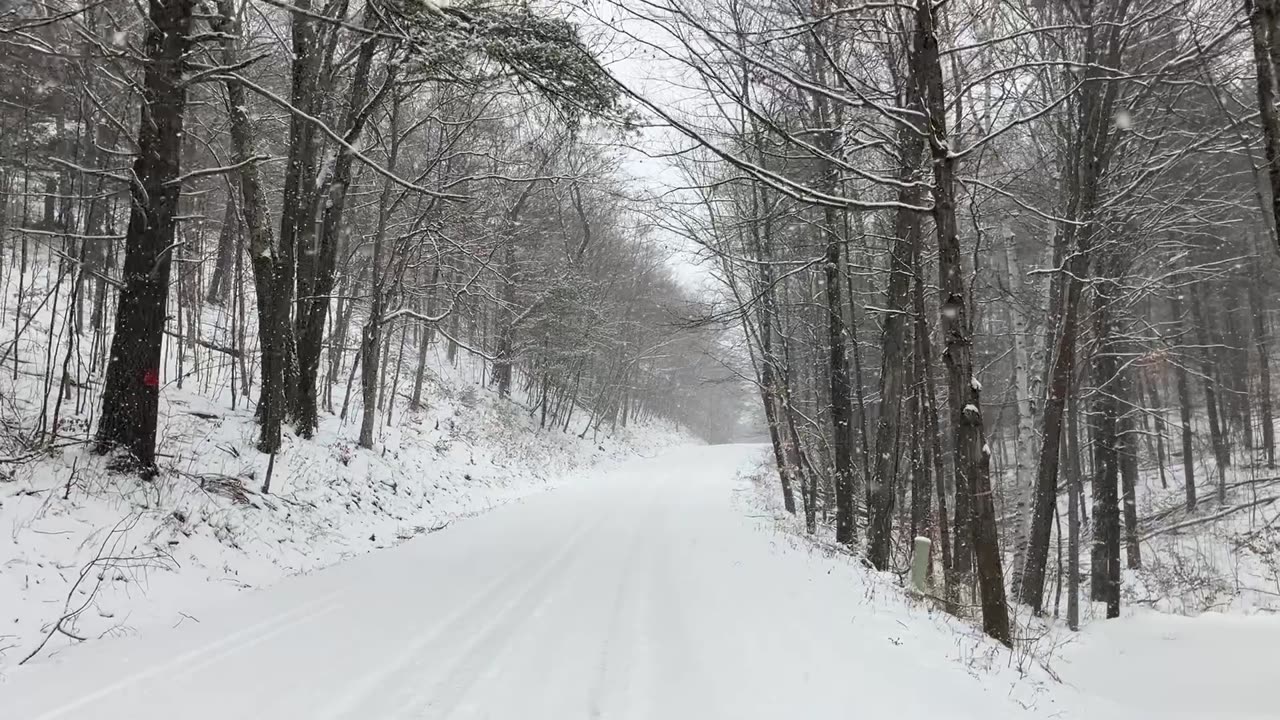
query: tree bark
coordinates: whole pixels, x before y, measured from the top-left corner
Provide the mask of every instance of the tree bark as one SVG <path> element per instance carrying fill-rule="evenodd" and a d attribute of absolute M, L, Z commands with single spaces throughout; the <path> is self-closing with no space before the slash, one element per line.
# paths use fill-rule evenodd
<path fill-rule="evenodd" d="M 873 469 L 867 488 L 869 522 L 868 529 L 868 559 L 877 570 L 886 570 L 889 564 L 895 486 L 902 397 L 909 354 L 907 346 L 908 311 L 912 272 L 912 259 L 920 243 L 920 224 L 917 212 L 900 207 L 896 212 L 895 239 L 890 255 L 890 272 L 881 337 L 880 407 L 876 424 Z M 902 127 L 898 133 L 901 152 L 899 179 L 904 183 L 898 194 L 898 203 L 911 206 L 920 204 L 920 194 L 916 181 L 924 149 L 923 137 L 917 129 Z M 910 104 L 917 112 L 922 104 L 916 94 Z"/>
<path fill-rule="evenodd" d="M 422 409 L 422 392 L 426 369 L 426 363 L 429 347 L 435 338 L 435 325 L 425 325 L 421 330 L 419 341 L 418 359 L 413 391 L 410 405 L 411 409 L 416 411 Z M 441 264 L 438 260 L 433 268 L 431 286 L 426 308 L 428 316 L 433 316 L 436 311 L 434 299 L 436 295 L 436 287 L 439 282 L 441 269 Z M 541 403 L 544 416 L 543 426 L 545 427 L 545 418 L 546 396 L 544 383 L 543 399 Z"/>
<path fill-rule="evenodd" d="M 126 236 L 126 253 L 113 338 L 103 394 L 102 412 L 97 433 L 97 451 L 105 452 L 117 447 L 126 449 L 141 468 L 154 468 L 163 339 L 175 229 L 174 219 L 182 186 L 178 182 L 187 91 L 183 78 L 184 62 L 189 48 L 194 0 L 150 0 L 142 103 L 137 155 L 132 172 L 130 220 Z"/>
<path fill-rule="evenodd" d="M 1099 347 L 1093 362 L 1094 387 L 1092 416 L 1094 457 L 1094 477 L 1092 486 L 1094 523 L 1091 559 L 1091 597 L 1097 601 L 1103 601 L 1107 604 L 1106 617 L 1119 617 L 1120 601 L 1120 566 L 1119 447 L 1117 386 L 1119 377 L 1118 347 L 1111 304 L 1115 297 L 1116 284 L 1108 279 L 1095 288 L 1093 311 L 1095 337 Z"/>
<path fill-rule="evenodd" d="M 238 231 L 239 220 L 235 208 L 234 193 L 229 193 L 224 210 L 224 215 L 217 243 L 217 254 L 213 271 L 210 277 L 206 297 L 208 304 L 221 305 L 225 303 L 230 293 L 235 251 L 237 246 L 236 235 Z M 235 80 L 229 81 L 239 85 Z"/>
<path fill-rule="evenodd" d="M 260 390 L 257 416 L 260 426 L 259 449 L 267 453 L 278 451 L 286 409 L 286 390 L 285 369 L 290 333 L 287 302 L 280 302 L 281 295 L 288 295 L 292 272 L 276 253 L 265 195 L 255 157 L 255 132 L 247 112 L 244 85 L 233 77 L 225 80 L 233 162 L 239 165 L 237 183 L 241 197 L 240 203 L 249 240 L 249 252 L 257 302 L 259 341 L 262 353 Z M 241 29 L 234 0 L 218 0 L 219 14 L 218 28 L 222 36 L 224 65 L 234 66 L 238 63 Z"/>
<path fill-rule="evenodd" d="M 335 279 L 337 251 L 348 192 L 353 178 L 354 155 L 344 148 L 339 148 L 330 175 L 319 179 L 325 201 L 322 209 L 318 244 L 312 248 L 313 230 L 301 236 L 297 258 L 297 289 L 295 326 L 297 381 L 291 404 L 298 431 L 304 437 L 312 437 L 318 423 L 317 384 L 324 329 Z M 370 116 L 394 81 L 394 65 L 388 64 L 387 76 L 374 93 L 370 88 L 373 60 L 380 43 L 379 35 L 367 35 L 361 41 L 345 106 L 342 136 L 349 146 L 359 139 Z M 367 29 L 377 25 L 375 5 L 366 5 L 364 23 Z"/>
<path fill-rule="evenodd" d="M 857 532 L 854 505 L 852 442 L 852 389 L 846 360 L 845 343 L 846 330 L 844 325 L 841 292 L 841 240 L 838 235 L 829 234 L 825 243 L 824 265 L 830 381 L 833 432 L 832 445 L 833 450 L 836 494 L 836 542 L 849 547 L 856 542 Z M 829 209 L 824 212 L 829 216 L 834 214 L 834 210 Z M 828 230 L 834 225 L 828 216 Z"/>
<path fill-rule="evenodd" d="M 927 444 L 932 465 L 937 505 L 936 523 L 939 537 L 940 552 L 944 573 L 944 583 L 948 594 L 953 595 L 956 589 L 952 574 L 953 566 L 952 546 L 947 504 L 945 469 L 932 371 L 932 346 L 924 296 L 924 271 L 922 257 L 922 247 L 918 246 L 913 265 L 913 311 L 915 319 L 914 335 L 919 373 L 918 381 L 921 393 L 921 409 L 924 421 L 922 431 L 927 432 L 931 442 Z"/>
<path fill-rule="evenodd" d="M 518 268 L 516 257 L 515 233 L 506 238 L 503 250 L 503 276 L 499 280 L 500 287 L 498 293 L 503 305 L 497 310 L 498 320 L 497 342 L 495 352 L 496 360 L 493 365 L 493 377 L 500 397 L 509 397 L 512 379 L 515 324 L 513 320 L 516 313 L 516 296 Z"/>
<path fill-rule="evenodd" d="M 1218 490 L 1217 495 L 1219 502 L 1225 501 L 1226 479 L 1226 471 L 1231 462 L 1223 425 L 1224 418 L 1220 417 L 1218 395 L 1219 386 L 1217 368 L 1208 347 L 1213 344 L 1206 329 L 1207 319 L 1200 300 L 1199 284 L 1192 284 L 1189 289 L 1191 301 L 1191 311 L 1197 330 L 1197 342 L 1200 346 L 1201 373 L 1212 446 L 1218 475 Z"/>
<path fill-rule="evenodd" d="M 1119 370 L 1116 402 L 1118 406 L 1119 415 L 1118 419 L 1119 465 L 1121 481 L 1125 549 L 1127 568 L 1136 569 L 1142 566 L 1136 503 L 1136 493 L 1139 469 L 1139 437 L 1135 419 L 1136 408 L 1140 407 L 1135 390 L 1134 368 L 1125 364 Z"/>
<path fill-rule="evenodd" d="M 1068 551 L 1067 570 L 1068 604 L 1067 615 L 1068 627 L 1073 631 L 1079 629 L 1079 602 L 1080 590 L 1079 585 L 1081 508 L 1082 484 L 1078 468 L 1069 467 L 1067 472 L 1068 494 Z"/>
<path fill-rule="evenodd" d="M 385 311 L 386 291 L 385 247 L 387 230 L 391 212 L 395 187 L 390 180 L 384 179 L 382 190 L 379 197 L 377 222 L 373 240 L 371 267 L 371 304 L 368 317 L 361 333 L 362 348 L 361 352 L 365 362 L 361 377 L 362 403 L 362 418 L 358 441 L 360 446 L 368 449 L 373 447 L 378 405 L 379 383 L 378 370 L 381 363 L 383 315 Z M 394 173 L 397 165 L 400 144 L 399 123 L 401 104 L 398 96 L 393 96 L 389 117 L 387 133 L 389 137 L 388 170 Z"/>
<path fill-rule="evenodd" d="M 1026 310 L 1021 306 L 1022 275 L 1013 234 L 1011 232 L 1005 243 L 1004 254 L 1010 292 L 1013 296 L 1008 304 L 1013 338 L 1014 368 L 1014 387 L 1016 394 L 1017 424 L 1014 471 L 1014 557 L 1010 583 L 1013 588 L 1020 588 L 1031 519 L 1030 506 L 1035 487 L 1031 479 L 1036 458 L 1034 409 L 1036 404 L 1032 394 L 1030 378 L 1031 362 L 1027 339 L 1029 323 Z"/>
<path fill-rule="evenodd" d="M 1194 435 L 1192 424 L 1193 420 L 1193 402 L 1186 370 L 1182 359 L 1175 359 L 1174 365 L 1177 389 L 1179 397 L 1183 474 L 1187 511 L 1193 511 L 1197 504 L 1197 494 L 1195 480 Z M 1178 290 L 1174 289 L 1170 301 L 1172 315 L 1178 324 L 1180 336 L 1185 337 L 1188 331 L 1187 322 L 1184 315 Z"/>
<path fill-rule="evenodd" d="M 907 405 L 907 414 L 910 419 L 910 442 L 909 446 L 911 474 L 911 535 L 913 539 L 929 532 L 932 488 L 926 449 L 923 441 L 925 432 L 925 406 L 922 401 L 923 391 L 922 378 L 925 370 L 920 361 L 917 342 L 913 338 L 909 362 L 910 375 L 909 384 L 911 389 Z"/>
<path fill-rule="evenodd" d="M 1153 416 L 1153 431 L 1155 436 L 1156 454 L 1160 475 L 1162 489 L 1168 488 L 1167 469 L 1169 464 L 1168 452 L 1166 448 L 1168 424 L 1162 397 L 1159 389 L 1160 378 L 1153 373 L 1142 376 L 1145 381 L 1140 384 L 1145 385 L 1150 411 Z"/>
<path fill-rule="evenodd" d="M 1270 189 L 1274 227 L 1280 232 L 1280 119 L 1276 112 L 1277 92 L 1277 55 L 1280 51 L 1277 27 L 1280 17 L 1275 0 L 1245 0 L 1245 9 L 1251 30 L 1253 56 L 1255 63 L 1256 91 L 1258 102 L 1259 118 L 1263 133 L 1263 144 Z M 1280 244 L 1280 233 L 1276 233 L 1275 240 Z"/>
<path fill-rule="evenodd" d="M 990 452 L 984 440 L 980 390 L 973 361 L 973 334 L 961 259 L 955 207 L 955 165 L 946 124 L 946 106 L 932 0 L 917 0 L 912 60 L 921 96 L 925 98 L 930 127 L 929 142 L 933 166 L 933 213 L 939 251 L 940 321 L 944 344 L 943 360 L 947 370 L 957 474 L 957 493 L 971 493 L 973 509 L 972 538 L 981 595 L 984 632 L 1010 647 L 1012 642 L 989 473 Z"/>
<path fill-rule="evenodd" d="M 1247 286 L 1253 332 L 1253 339 L 1257 355 L 1259 374 L 1259 410 L 1263 443 L 1266 455 L 1268 469 L 1276 466 L 1269 355 L 1269 341 L 1265 316 L 1267 308 L 1263 298 L 1261 272 L 1258 268 L 1259 263 L 1254 263 Z"/>

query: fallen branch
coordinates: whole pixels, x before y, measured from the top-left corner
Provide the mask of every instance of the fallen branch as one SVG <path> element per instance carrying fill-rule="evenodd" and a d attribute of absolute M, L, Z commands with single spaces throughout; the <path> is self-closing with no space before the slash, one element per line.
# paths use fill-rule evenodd
<path fill-rule="evenodd" d="M 192 342 L 195 344 L 217 352 L 227 354 L 235 358 L 239 358 L 242 354 L 240 350 L 236 348 L 227 346 L 223 346 L 201 338 L 193 338 L 182 335 L 174 331 L 166 329 L 164 334 L 186 341 Z"/>
<path fill-rule="evenodd" d="M 52 625 L 41 642 L 17 664 L 23 665 L 37 655 L 57 633 L 79 641 L 85 640 L 63 625 L 80 615 L 95 599 L 105 577 L 105 572 L 97 572 L 93 589 L 88 593 L 83 603 L 74 609 L 70 609 L 71 601 L 80 586 L 95 567 L 127 567 L 136 564 L 146 564 L 159 561 L 162 566 L 170 564 L 176 565 L 171 556 L 159 550 L 151 555 L 135 556 L 117 556 L 107 555 L 108 545 L 115 541 L 111 549 L 118 547 L 124 533 L 134 528 L 142 516 L 134 513 L 120 519 L 104 538 L 95 557 L 81 568 L 78 578 L 68 592 L 64 604 L 64 612 Z"/>
<path fill-rule="evenodd" d="M 1235 506 L 1208 516 L 1196 518 L 1152 531 L 1141 536 L 1140 540 L 1145 541 L 1163 534 L 1211 522 L 1239 511 L 1276 502 L 1280 497 L 1269 497 Z"/>

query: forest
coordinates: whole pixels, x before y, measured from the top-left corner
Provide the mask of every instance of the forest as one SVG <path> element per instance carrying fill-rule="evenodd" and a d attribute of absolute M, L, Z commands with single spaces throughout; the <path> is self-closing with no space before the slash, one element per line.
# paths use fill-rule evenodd
<path fill-rule="evenodd" d="M 653 225 L 615 172 L 611 139 L 626 133 L 627 113 L 607 75 L 592 63 L 574 25 L 554 16 L 482 6 L 470 12 L 399 3 L 226 3 L 152 3 L 146 15 L 130 2 L 34 3 L 3 15 L 4 103 L 0 124 L 0 225 L 4 226 L 6 302 L 13 329 L 4 353 L 14 375 L 40 367 L 48 393 L 31 433 L 44 444 L 71 440 L 63 422 L 74 416 L 93 426 L 96 445 L 145 470 L 157 466 L 157 405 L 162 386 L 189 383 L 255 407 L 263 453 L 280 448 L 282 428 L 309 438 L 321 413 L 347 415 L 359 393 L 359 443 L 369 448 L 402 397 L 413 410 L 423 404 L 424 355 L 439 338 L 452 361 L 459 352 L 484 359 L 490 383 L 504 396 L 519 386 L 542 427 L 568 427 L 575 412 L 588 414 L 591 428 L 657 414 L 708 429 L 715 402 L 699 401 L 703 361 L 721 341 L 714 331 L 681 326 L 696 299 L 674 281 L 661 249 L 648 242 Z M 36 311 L 54 315 L 36 361 L 18 349 Z"/>
<path fill-rule="evenodd" d="M 1140 595 L 1177 595 L 1206 578 L 1152 538 L 1242 514 L 1247 524 L 1207 539 L 1216 553 L 1249 555 L 1263 570 L 1235 584 L 1269 596 L 1276 577 L 1274 512 L 1256 514 L 1277 500 L 1271 369 L 1280 179 L 1276 110 L 1277 8 L 1266 0 L 1238 4 L 1128 0 L 911 2 L 654 0 L 615 5 L 634 17 L 629 36 L 680 71 L 680 98 L 668 104 L 628 87 L 680 140 L 681 203 L 667 211 L 670 229 L 698 246 L 725 290 L 713 317 L 739 326 L 747 344 L 786 507 L 814 533 L 834 525 L 834 543 L 858 551 L 873 568 L 905 574 L 915 537 L 931 538 L 930 566 L 950 612 L 978 617 L 990 636 L 1012 644 L 1018 607 L 1080 624 L 1082 602 L 1119 617 L 1126 576 L 1149 581 Z M 1144 560 L 1162 565 L 1160 577 L 1142 576 Z"/>
<path fill-rule="evenodd" d="M 1280 208 L 1280 120 L 1276 113 L 1280 10 L 1272 0 L 1231 3 L 1161 0 L 596 0 L 588 2 L 477 0 L 11 0 L 0 4 L 0 360 L 3 464 L 16 467 L 80 447 L 110 460 L 110 472 L 165 477 L 184 441 L 166 433 L 171 392 L 184 389 L 254 416 L 247 448 L 266 468 L 251 490 L 269 495 L 274 465 L 336 417 L 366 451 L 433 403 L 430 355 L 480 368 L 476 384 L 515 404 L 541 431 L 589 437 L 655 419 L 714 443 L 766 434 L 775 490 L 808 533 L 904 579 L 918 537 L 929 538 L 932 600 L 1008 646 L 1024 639 L 1030 616 L 1119 617 L 1122 605 L 1204 589 L 1164 538 L 1213 523 L 1210 554 L 1249 554 L 1251 593 L 1280 581 L 1279 495 L 1271 382 Z M 619 42 L 664 77 L 640 82 L 615 57 Z M 664 164 L 661 182 L 624 172 L 635 152 Z"/>

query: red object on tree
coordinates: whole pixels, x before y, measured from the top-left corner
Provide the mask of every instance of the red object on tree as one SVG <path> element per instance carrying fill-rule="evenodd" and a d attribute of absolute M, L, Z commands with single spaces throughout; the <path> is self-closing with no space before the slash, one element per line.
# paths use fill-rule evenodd
<path fill-rule="evenodd" d="M 153 368 L 149 368 L 144 371 L 142 381 L 144 386 L 152 388 L 159 388 L 159 374 L 157 369 Z"/>

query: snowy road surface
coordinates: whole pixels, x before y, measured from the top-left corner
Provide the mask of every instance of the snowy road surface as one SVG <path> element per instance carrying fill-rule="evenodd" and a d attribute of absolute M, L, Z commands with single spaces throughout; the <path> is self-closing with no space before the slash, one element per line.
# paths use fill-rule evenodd
<path fill-rule="evenodd" d="M 0 719 L 87 718 L 98 720 L 312 720 L 422 718 L 505 718 L 520 719 L 633 718 L 638 720 L 891 717 L 905 719 L 1028 717 L 1002 690 L 990 689 L 953 658 L 955 647 L 926 644 L 947 636 L 928 618 L 920 629 L 866 597 L 837 563 L 797 549 L 733 499 L 745 487 L 736 471 L 759 454 L 758 447 L 681 448 L 594 479 L 510 505 L 429 536 L 243 596 L 219 608 L 193 612 L 197 621 L 135 637 L 95 642 L 14 671 L 0 687 Z"/>
<path fill-rule="evenodd" d="M 842 558 L 826 558 L 754 514 L 744 495 L 752 490 L 737 474 L 762 455 L 758 446 L 680 448 L 497 510 L 427 536 L 204 609 L 174 629 L 149 629 L 136 636 L 89 643 L 11 672 L 0 684 L 0 720 L 213 720 L 580 719 L 725 720 L 1100 718 L 1166 717 L 1248 719 L 1274 717 L 1272 652 L 1280 640 L 1280 619 L 1139 617 L 1090 627 L 1056 664 L 1064 684 L 1020 680 L 1009 659 L 965 625 L 910 605 Z"/>

